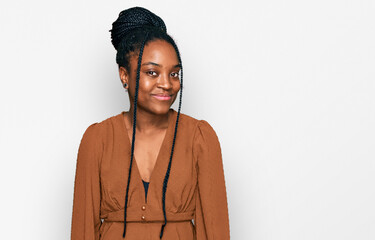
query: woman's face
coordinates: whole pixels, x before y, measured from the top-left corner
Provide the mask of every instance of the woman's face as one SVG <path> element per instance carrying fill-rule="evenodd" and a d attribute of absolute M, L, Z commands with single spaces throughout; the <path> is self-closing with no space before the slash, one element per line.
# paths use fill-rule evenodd
<path fill-rule="evenodd" d="M 166 114 L 175 100 L 180 89 L 180 83 L 179 72 L 181 68 L 178 59 L 175 49 L 171 44 L 163 40 L 153 40 L 145 45 L 142 57 L 138 94 L 138 99 L 137 110 L 143 110 L 153 114 Z M 127 87 L 132 109 L 134 105 L 135 90 L 137 70 L 138 56 L 133 54 L 130 58 L 130 73 L 125 68 L 120 67 L 119 72 L 122 83 L 127 83 L 129 87 Z"/>

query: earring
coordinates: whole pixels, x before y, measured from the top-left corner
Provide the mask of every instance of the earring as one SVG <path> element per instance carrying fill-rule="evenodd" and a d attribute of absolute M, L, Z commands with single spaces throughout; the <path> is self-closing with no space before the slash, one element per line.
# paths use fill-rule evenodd
<path fill-rule="evenodd" d="M 125 83 L 123 85 L 125 89 L 127 87 L 127 83 Z"/>

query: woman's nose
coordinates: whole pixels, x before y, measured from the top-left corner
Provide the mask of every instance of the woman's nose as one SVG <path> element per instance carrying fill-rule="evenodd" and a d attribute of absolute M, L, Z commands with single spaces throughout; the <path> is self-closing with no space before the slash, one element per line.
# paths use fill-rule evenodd
<path fill-rule="evenodd" d="M 159 87 L 166 89 L 170 89 L 172 86 L 172 84 L 169 77 L 169 74 L 161 74 L 159 79 L 158 86 Z"/>

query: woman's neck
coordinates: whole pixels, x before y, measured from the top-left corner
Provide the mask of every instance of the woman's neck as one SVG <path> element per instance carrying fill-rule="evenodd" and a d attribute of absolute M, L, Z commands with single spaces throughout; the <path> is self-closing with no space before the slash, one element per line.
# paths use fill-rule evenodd
<path fill-rule="evenodd" d="M 165 114 L 160 115 L 149 113 L 151 112 L 144 111 L 138 107 L 137 109 L 136 130 L 138 133 L 142 133 L 146 134 L 150 132 L 154 132 L 155 130 L 160 131 L 161 129 L 165 129 L 168 128 L 170 115 L 171 111 L 169 111 Z M 130 126 L 133 126 L 133 112 L 134 112 L 133 108 L 130 108 L 128 112 L 125 112 L 125 115 Z"/>

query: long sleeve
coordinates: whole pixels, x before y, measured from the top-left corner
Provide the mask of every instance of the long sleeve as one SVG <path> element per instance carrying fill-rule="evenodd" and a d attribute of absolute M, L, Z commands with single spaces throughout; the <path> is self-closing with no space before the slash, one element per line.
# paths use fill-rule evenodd
<path fill-rule="evenodd" d="M 71 240 L 99 240 L 99 229 L 101 224 L 100 213 L 100 206 L 101 198 L 99 173 L 100 169 L 100 163 L 102 147 L 101 144 L 98 124 L 94 123 L 87 128 L 82 137 L 77 156 L 76 169 L 74 188 L 73 207 L 71 227 Z"/>
<path fill-rule="evenodd" d="M 221 149 L 219 140 L 214 130 L 206 120 L 200 120 L 195 133 L 193 147 L 193 154 L 196 161 L 198 184 L 198 193 L 196 199 L 196 209 L 194 221 L 196 232 L 197 240 L 230 240 L 230 232 L 228 210 L 226 189 Z"/>

